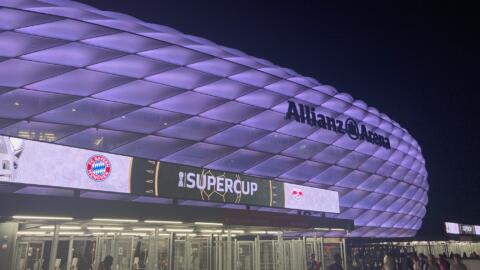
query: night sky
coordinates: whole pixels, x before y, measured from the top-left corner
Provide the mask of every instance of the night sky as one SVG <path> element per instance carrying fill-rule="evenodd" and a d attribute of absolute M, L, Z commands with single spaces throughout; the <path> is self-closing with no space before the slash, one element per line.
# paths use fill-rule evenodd
<path fill-rule="evenodd" d="M 185 33 L 203 37 L 225 46 L 235 48 L 257 57 L 266 59 L 278 65 L 292 69 L 303 75 L 313 77 L 323 84 L 330 84 L 340 91 L 348 93 L 385 113 L 404 127 L 419 142 L 426 160 L 430 187 L 427 211 L 423 226 L 418 235 L 423 237 L 442 236 L 444 220 L 470 224 L 480 224 L 480 179 L 479 144 L 480 132 L 477 109 L 480 96 L 477 86 L 479 77 L 478 58 L 480 32 L 476 27 L 475 8 L 453 3 L 447 5 L 428 1 L 379 1 L 316 1 L 298 0 L 285 3 L 269 1 L 243 1 L 155 0 L 117 1 L 81 0 L 100 9 L 122 12 L 149 22 L 167 25 Z"/>

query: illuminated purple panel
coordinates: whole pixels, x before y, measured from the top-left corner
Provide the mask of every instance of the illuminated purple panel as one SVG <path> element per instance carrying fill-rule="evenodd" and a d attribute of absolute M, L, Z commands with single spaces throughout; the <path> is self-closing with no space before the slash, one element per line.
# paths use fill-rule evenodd
<path fill-rule="evenodd" d="M 39 51 L 22 56 L 23 59 L 33 60 L 42 62 L 65 65 L 78 67 L 82 67 L 124 55 L 116 51 L 108 50 L 79 43 L 70 43 L 65 45 Z"/>
<path fill-rule="evenodd" d="M 90 66 L 89 67 L 90 69 L 122 75 L 128 76 L 136 78 L 142 78 L 154 74 L 167 70 L 171 69 L 175 67 L 174 65 L 156 60 L 152 60 L 144 57 L 133 55 L 130 55 L 103 62 Z"/>
<path fill-rule="evenodd" d="M 301 180 L 305 181 L 305 179 L 310 179 L 314 177 L 319 174 L 326 169 L 327 169 L 327 166 L 323 164 L 310 161 L 306 161 L 301 164 L 281 175 L 280 178 L 296 180 Z"/>
<path fill-rule="evenodd" d="M 274 153 L 278 153 L 291 146 L 299 141 L 299 139 L 291 136 L 285 135 L 278 133 L 272 133 L 259 139 L 248 146 L 249 149 L 266 152 Z"/>
<path fill-rule="evenodd" d="M 264 130 L 253 128 L 248 127 L 240 125 L 237 125 L 218 133 L 205 140 L 212 143 L 237 147 L 243 147 L 257 139 L 266 135 L 268 132 Z"/>
<path fill-rule="evenodd" d="M 125 114 L 130 111 L 135 107 L 131 105 L 117 103 L 87 98 L 50 110 L 34 117 L 35 120 L 58 123 L 83 125 L 86 126 L 95 125 L 117 116 Z"/>
<path fill-rule="evenodd" d="M 340 206 L 345 207 L 351 207 L 364 198 L 369 194 L 368 192 L 359 190 L 351 190 L 351 191 L 344 195 L 340 197 Z"/>
<path fill-rule="evenodd" d="M 193 117 L 174 125 L 170 127 L 165 128 L 158 132 L 159 135 L 170 137 L 175 137 L 190 140 L 194 140 L 196 141 L 204 139 L 220 132 L 230 127 L 231 124 L 223 122 L 200 117 Z"/>
<path fill-rule="evenodd" d="M 181 89 L 172 87 L 160 84 L 153 83 L 141 80 L 136 80 L 102 92 L 93 96 L 101 99 L 116 101 L 126 103 L 131 103 L 137 105 L 146 106 L 159 101 L 179 94 L 185 91 Z"/>
<path fill-rule="evenodd" d="M 363 181 L 357 188 L 363 189 L 364 190 L 373 191 L 380 185 L 381 185 L 386 178 L 381 176 L 375 175 L 369 175 L 369 177 L 363 180 Z"/>
<path fill-rule="evenodd" d="M 238 123 L 255 115 L 261 112 L 260 108 L 233 101 L 230 101 L 210 110 L 205 112 L 201 114 L 201 116 L 209 118 L 223 121 L 233 123 Z"/>
<path fill-rule="evenodd" d="M 353 188 L 357 188 L 360 184 L 364 183 L 369 176 L 369 174 L 359 171 L 352 171 L 352 172 L 343 178 L 343 179 L 336 183 L 336 185 L 344 187 Z"/>
<path fill-rule="evenodd" d="M 301 163 L 301 160 L 277 155 L 257 165 L 246 171 L 246 173 L 256 175 L 276 177 L 282 174 L 288 170 L 296 166 Z"/>
<path fill-rule="evenodd" d="M 57 17 L 26 11 L 17 10 L 8 8 L 2 8 L 0 11 L 0 29 L 7 30 L 12 30 L 23 27 L 32 25 L 36 25 L 54 21 L 59 20 L 59 18 Z"/>
<path fill-rule="evenodd" d="M 283 115 L 275 112 L 269 111 L 265 111 L 261 113 L 254 116 L 249 119 L 242 122 L 242 124 L 253 127 L 267 130 L 272 131 L 273 131 L 288 123 L 288 122 Z"/>
<path fill-rule="evenodd" d="M 240 96 L 242 96 L 256 89 L 256 87 L 241 83 L 228 79 L 222 79 L 212 83 L 202 86 L 198 88 L 194 89 L 195 91 L 211 95 L 222 97 L 228 99 L 234 99 Z"/>
<path fill-rule="evenodd" d="M 121 130 L 149 134 L 160 130 L 161 129 L 166 128 L 174 124 L 187 118 L 187 116 L 182 114 L 171 112 L 159 110 L 151 108 L 143 108 L 113 119 L 104 123 L 100 124 L 100 127 L 115 130 Z"/>
<path fill-rule="evenodd" d="M 189 91 L 182 94 L 161 101 L 150 106 L 160 109 L 173 111 L 188 114 L 195 115 L 217 106 L 226 101 L 226 100 L 207 95 L 197 93 Z"/>
<path fill-rule="evenodd" d="M 176 69 L 165 72 L 146 78 L 148 80 L 155 82 L 173 86 L 188 89 L 193 89 L 202 86 L 219 79 L 218 77 L 202 72 L 189 69 L 182 67 Z"/>
<path fill-rule="evenodd" d="M 33 116 L 46 110 L 54 108 L 75 100 L 76 98 L 71 96 L 49 93 L 39 92 L 22 89 L 18 89 L 6 93 L 0 96 L 0 105 L 1 103 L 0 117 L 16 119 L 22 119 Z"/>
<path fill-rule="evenodd" d="M 159 60 L 179 65 L 186 65 L 191 63 L 196 62 L 210 58 L 210 56 L 192 50 L 177 46 L 169 46 L 161 48 L 138 53 L 139 54 L 150 58 Z"/>
<path fill-rule="evenodd" d="M 131 155 L 154 160 L 159 160 L 166 156 L 176 152 L 192 144 L 194 142 L 182 140 L 156 136 L 150 135 L 140 139 L 116 148 L 113 152 L 118 154 Z M 142 147 L 146 144 L 150 145 L 150 147 Z"/>
<path fill-rule="evenodd" d="M 127 83 L 131 81 L 130 78 L 109 74 L 83 69 L 77 69 L 70 72 L 65 73 L 48 80 L 45 80 L 26 86 L 26 88 L 51 92 L 81 96 L 88 96 L 101 91 L 114 87 L 118 85 Z"/>
<path fill-rule="evenodd" d="M 30 121 L 23 121 L 12 125 L 10 125 L 1 129 L 1 133 L 8 136 L 24 138 L 34 140 L 52 142 L 56 141 L 61 138 L 78 132 L 84 129 L 84 128 L 76 126 L 68 125 L 47 123 Z"/>
<path fill-rule="evenodd" d="M 312 159 L 318 162 L 330 164 L 334 164 L 338 162 L 340 160 L 348 155 L 351 151 L 337 147 L 333 146 L 327 146 L 324 150 L 313 157 Z"/>
<path fill-rule="evenodd" d="M 0 86 L 21 87 L 27 84 L 34 82 L 66 72 L 70 70 L 70 68 L 56 65 L 34 62 L 22 60 L 14 59 L 10 59 L 0 63 L 0 74 L 3 74 L 0 77 Z"/>
<path fill-rule="evenodd" d="M 277 78 L 265 73 L 258 71 L 253 70 L 249 70 L 236 75 L 230 76 L 231 79 L 244 83 L 259 87 L 265 87 L 265 86 L 270 84 L 279 79 L 277 79 Z"/>
<path fill-rule="evenodd" d="M 352 206 L 355 208 L 372 209 L 373 206 L 382 199 L 385 195 L 384 195 L 377 193 L 372 193 L 368 194 L 363 198 Z"/>
<path fill-rule="evenodd" d="M 251 167 L 263 161 L 272 156 L 268 154 L 244 149 L 239 150 L 223 158 L 209 164 L 208 167 L 213 169 L 224 170 L 234 172 L 242 172 Z"/>
<path fill-rule="evenodd" d="M 15 57 L 26 54 L 33 51 L 37 51 L 51 47 L 60 45 L 64 43 L 64 41 L 36 36 L 29 35 L 16 32 L 2 32 L 0 35 L 0 56 L 11 57 Z"/>
<path fill-rule="evenodd" d="M 301 140 L 299 142 L 283 151 L 282 154 L 302 159 L 310 159 L 311 157 L 325 149 L 328 145 L 319 144 L 315 142 L 308 140 Z"/>
<path fill-rule="evenodd" d="M 167 46 L 167 44 L 163 42 L 153 39 L 139 36 L 128 33 L 117 33 L 112 35 L 106 35 L 83 40 L 83 42 L 101 47 L 122 51 L 129 53 L 137 53 L 137 52 L 149 50 L 161 47 Z"/>
<path fill-rule="evenodd" d="M 350 173 L 350 170 L 340 167 L 336 166 L 332 166 L 327 169 L 309 181 L 323 184 L 332 185 L 336 183 L 341 179 Z"/>
<path fill-rule="evenodd" d="M 243 66 L 227 61 L 216 58 L 194 63 L 189 65 L 188 67 L 201 71 L 223 77 L 226 77 L 246 70 L 247 68 Z"/>
<path fill-rule="evenodd" d="M 64 144 L 77 147 L 86 146 L 90 149 L 101 151 L 110 151 L 122 145 L 140 138 L 139 134 L 124 132 L 94 128 L 90 128 L 80 132 L 73 135 L 68 136 L 58 141 L 59 144 Z"/>
<path fill-rule="evenodd" d="M 56 38 L 73 41 L 83 39 L 90 37 L 104 35 L 114 33 L 115 31 L 105 27 L 97 26 L 90 24 L 78 21 L 68 19 L 42 24 L 36 25 L 18 29 L 17 31 L 34 35 L 38 35 L 48 37 Z"/>
<path fill-rule="evenodd" d="M 191 146 L 181 150 L 177 152 L 162 159 L 165 161 L 183 164 L 203 167 L 210 162 L 215 160 L 223 156 L 232 152 L 233 148 L 211 144 L 205 143 L 198 143 Z"/>
<path fill-rule="evenodd" d="M 127 15 L 102 11 L 73 1 L 43 0 L 2 1 L 0 7 L 0 30 L 16 30 L 0 34 L 0 134 L 58 143 L 85 148 L 155 159 L 163 159 L 183 164 L 262 176 L 338 192 L 343 206 L 340 214 L 327 214 L 326 217 L 354 219 L 356 227 L 349 236 L 378 237 L 412 237 L 420 227 L 426 211 L 428 186 L 425 162 L 419 145 L 411 135 L 396 122 L 364 102 L 287 68 L 277 66 L 266 60 L 250 56 L 238 50 L 221 46 L 203 38 L 184 34 L 169 27 L 147 23 Z M 343 120 L 351 118 L 375 132 L 389 138 L 391 149 L 375 145 L 364 140 L 353 140 L 348 136 L 285 119 L 289 101 L 315 105 L 316 113 Z M 290 211 L 259 207 L 251 210 L 285 213 Z M 126 199 L 97 193 L 90 196 L 112 199 Z M 345 236 L 339 232 L 329 232 L 325 236 Z M 223 204 L 209 204 L 210 207 L 231 207 Z M 278 133 L 280 138 L 270 138 Z"/>
<path fill-rule="evenodd" d="M 258 90 L 250 93 L 240 97 L 237 100 L 241 102 L 265 108 L 270 108 L 276 105 L 281 102 L 285 101 L 288 97 L 287 97 L 283 95 L 272 93 L 267 90 L 261 89 Z"/>
<path fill-rule="evenodd" d="M 279 93 L 287 96 L 292 97 L 296 95 L 305 90 L 307 88 L 303 86 L 286 80 L 281 80 L 276 82 L 265 87 L 267 89 L 271 91 Z"/>

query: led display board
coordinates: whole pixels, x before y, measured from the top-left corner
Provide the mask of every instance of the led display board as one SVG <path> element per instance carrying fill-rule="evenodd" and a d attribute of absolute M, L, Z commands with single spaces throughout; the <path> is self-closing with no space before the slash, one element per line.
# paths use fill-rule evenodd
<path fill-rule="evenodd" d="M 123 156 L 57 145 L 52 144 L 6 137 L 0 137 L 0 158 L 1 162 L 0 181 L 7 182 L 30 184 L 60 187 L 91 190 L 125 193 L 129 193 L 129 179 L 130 165 L 132 158 Z"/>
<path fill-rule="evenodd" d="M 461 224 L 449 222 L 445 222 L 446 233 L 448 234 L 465 235 L 480 235 L 480 226 L 476 225 L 471 225 Z"/>
<path fill-rule="evenodd" d="M 167 197 L 225 203 L 232 203 L 303 210 L 339 213 L 339 198 L 337 192 L 266 179 L 221 171 L 167 163 L 151 161 L 142 159 L 134 159 L 132 169 L 132 193 L 154 196 Z"/>
<path fill-rule="evenodd" d="M 0 181 L 7 182 L 49 186 L 133 194 L 169 198 L 271 207 L 323 212 L 339 213 L 339 197 L 337 192 L 233 173 L 168 163 L 157 161 L 118 155 L 34 141 L 5 137 L 0 137 Z"/>
<path fill-rule="evenodd" d="M 447 233 L 450 234 L 460 234 L 460 228 L 459 224 L 455 223 L 447 222 L 445 222 L 445 228 Z"/>

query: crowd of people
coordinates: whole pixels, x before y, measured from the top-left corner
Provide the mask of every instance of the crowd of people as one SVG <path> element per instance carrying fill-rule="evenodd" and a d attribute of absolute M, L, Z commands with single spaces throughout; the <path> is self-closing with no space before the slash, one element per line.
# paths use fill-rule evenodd
<path fill-rule="evenodd" d="M 349 259 L 351 269 L 358 270 L 469 270 L 466 265 L 461 261 L 464 259 L 480 259 L 480 256 L 473 251 L 468 258 L 465 252 L 463 255 L 451 253 L 448 257 L 444 252 L 437 257 L 430 254 L 428 256 L 422 253 L 418 253 L 413 250 L 409 252 L 405 249 L 397 249 L 386 247 L 379 249 L 375 248 L 365 249 L 355 249 Z"/>

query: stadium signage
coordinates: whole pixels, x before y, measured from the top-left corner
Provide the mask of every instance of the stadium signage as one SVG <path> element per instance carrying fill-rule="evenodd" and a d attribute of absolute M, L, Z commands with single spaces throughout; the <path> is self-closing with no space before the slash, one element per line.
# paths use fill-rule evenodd
<path fill-rule="evenodd" d="M 131 190 L 132 194 L 187 200 L 191 200 L 270 207 L 334 213 L 339 213 L 339 199 L 338 192 L 293 184 L 262 178 L 241 174 L 177 164 L 134 158 L 130 177 L 131 181 Z"/>
<path fill-rule="evenodd" d="M 304 124 L 321 128 L 341 134 L 346 134 L 351 140 L 363 140 L 376 145 L 383 147 L 387 149 L 391 149 L 389 138 L 378 134 L 373 131 L 368 129 L 364 124 L 358 124 L 354 119 L 350 118 L 346 119 L 345 121 L 340 119 L 327 116 L 315 112 L 315 107 L 305 104 L 298 104 L 293 101 L 288 101 L 288 109 L 286 113 L 286 119 L 295 121 Z"/>

